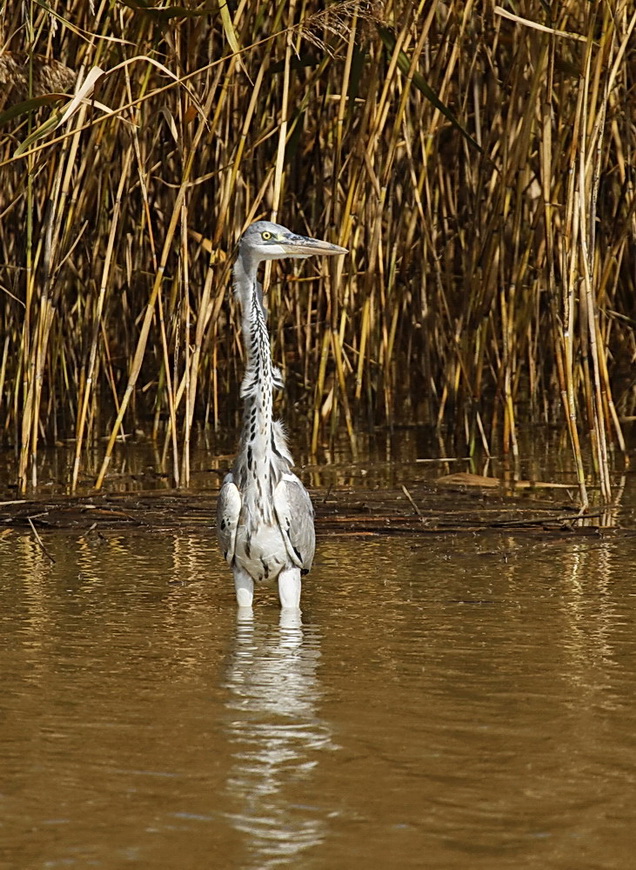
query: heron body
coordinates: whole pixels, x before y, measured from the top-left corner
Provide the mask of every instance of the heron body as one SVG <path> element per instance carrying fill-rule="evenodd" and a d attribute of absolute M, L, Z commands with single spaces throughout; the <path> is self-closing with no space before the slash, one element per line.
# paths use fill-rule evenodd
<path fill-rule="evenodd" d="M 241 397 L 244 403 L 243 424 L 237 456 L 232 471 L 226 475 L 220 492 L 217 513 L 217 535 L 225 558 L 232 567 L 238 606 L 252 606 L 254 582 L 277 579 L 280 600 L 282 608 L 299 608 L 302 576 L 310 570 L 315 550 L 314 514 L 310 498 L 304 486 L 292 470 L 293 463 L 281 422 L 273 420 L 273 392 L 283 388 L 282 373 L 273 365 L 262 290 L 257 278 L 258 265 L 264 260 L 288 257 L 303 258 L 316 254 L 333 255 L 346 253 L 346 249 L 323 241 L 293 234 L 283 226 L 260 220 L 247 229 L 239 242 L 239 253 L 233 271 L 234 290 L 241 304 L 243 341 L 246 353 L 246 369 L 241 388 Z"/>

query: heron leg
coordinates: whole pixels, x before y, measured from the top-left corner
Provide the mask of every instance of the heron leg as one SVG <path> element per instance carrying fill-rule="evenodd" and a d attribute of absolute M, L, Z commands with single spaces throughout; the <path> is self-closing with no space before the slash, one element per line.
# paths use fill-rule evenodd
<path fill-rule="evenodd" d="M 234 579 L 237 603 L 239 607 L 252 607 L 254 584 L 253 580 L 243 568 L 234 567 Z"/>
<path fill-rule="evenodd" d="M 280 602 L 283 609 L 290 608 L 299 609 L 300 605 L 301 589 L 301 583 L 300 570 L 296 567 L 282 569 L 278 576 L 278 586 Z"/>

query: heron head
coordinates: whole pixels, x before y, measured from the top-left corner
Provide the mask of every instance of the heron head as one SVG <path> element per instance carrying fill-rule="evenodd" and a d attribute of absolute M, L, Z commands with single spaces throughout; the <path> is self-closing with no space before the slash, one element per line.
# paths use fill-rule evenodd
<path fill-rule="evenodd" d="M 241 238 L 239 245 L 240 249 L 240 255 L 257 262 L 285 258 L 306 258 L 313 255 L 341 255 L 347 253 L 347 249 L 325 241 L 295 234 L 283 226 L 267 221 L 257 221 L 249 226 Z"/>

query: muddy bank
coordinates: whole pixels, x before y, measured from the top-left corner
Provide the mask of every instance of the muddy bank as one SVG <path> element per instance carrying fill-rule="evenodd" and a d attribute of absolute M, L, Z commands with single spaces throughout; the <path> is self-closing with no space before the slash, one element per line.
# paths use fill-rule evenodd
<path fill-rule="evenodd" d="M 312 492 L 318 534 L 370 535 L 399 536 L 462 533 L 549 534 L 559 536 L 636 535 L 636 521 L 633 509 L 591 510 L 582 516 L 567 492 L 521 489 L 521 494 L 505 495 L 501 488 L 487 484 L 477 487 L 474 481 L 468 486 L 455 476 L 455 480 L 442 480 L 432 485 L 419 483 L 409 488 L 367 490 L 348 488 Z M 23 528 L 95 531 L 128 528 L 177 531 L 213 529 L 216 506 L 216 492 L 152 492 L 116 493 L 77 497 L 54 496 L 50 498 L 0 500 L 0 530 Z"/>

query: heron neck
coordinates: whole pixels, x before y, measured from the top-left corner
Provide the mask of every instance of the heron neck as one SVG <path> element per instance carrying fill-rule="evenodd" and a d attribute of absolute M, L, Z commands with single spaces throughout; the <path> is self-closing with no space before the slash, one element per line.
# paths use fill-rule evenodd
<path fill-rule="evenodd" d="M 261 293 L 257 281 L 256 266 L 247 271 L 239 258 L 235 270 L 235 287 L 242 305 L 242 328 L 246 359 L 246 368 L 241 389 L 241 396 L 244 402 L 243 435 L 241 442 L 245 446 L 244 469 L 247 477 L 263 482 L 269 479 L 272 446 L 273 376 L 270 343 L 265 313 L 261 300 Z"/>

